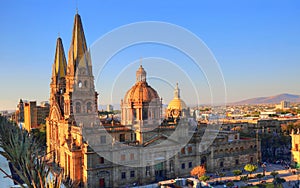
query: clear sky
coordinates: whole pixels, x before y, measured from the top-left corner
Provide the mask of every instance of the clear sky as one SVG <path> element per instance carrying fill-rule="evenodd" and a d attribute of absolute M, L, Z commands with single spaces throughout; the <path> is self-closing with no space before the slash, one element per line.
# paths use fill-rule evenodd
<path fill-rule="evenodd" d="M 160 0 L 142 1 L 135 0 L 103 1 L 36 1 L 0 1 L 0 17 L 1 21 L 0 34 L 0 77 L 1 81 L 0 104 L 0 110 L 7 109 L 15 109 L 19 99 L 43 101 L 48 100 L 51 69 L 54 58 L 56 39 L 59 34 L 63 40 L 66 56 L 69 48 L 74 17 L 77 7 L 81 16 L 88 45 L 91 47 L 97 39 L 114 29 L 127 24 L 144 21 L 160 21 L 175 24 L 184 28 L 198 36 L 208 47 L 214 55 L 220 66 L 225 80 L 227 93 L 227 101 L 231 102 L 254 97 L 275 95 L 282 93 L 300 94 L 299 74 L 300 70 L 300 1 L 255 0 L 201 1 L 197 0 L 191 1 Z M 160 57 L 176 63 L 176 58 L 180 62 L 185 61 L 185 56 L 167 47 L 153 44 L 131 46 L 114 57 L 104 73 L 100 76 L 95 73 L 95 85 L 100 94 L 99 104 L 118 103 L 134 82 L 135 78 L 134 72 L 137 68 L 140 57 L 145 58 L 145 66 L 147 73 L 151 76 L 151 69 L 147 70 L 147 57 Z M 168 103 L 173 94 L 172 85 L 185 79 L 180 77 L 171 79 L 170 83 L 159 84 L 155 79 L 149 80 L 150 84 L 155 88 L 164 99 L 164 103 Z M 199 81 L 196 87 L 200 87 L 200 103 L 206 103 L 210 101 L 207 83 Z M 196 103 L 192 95 L 193 91 L 182 83 L 182 96 L 188 104 Z M 100 81 L 102 77 L 106 79 L 110 79 L 117 83 L 112 90 L 113 102 L 105 91 L 108 86 Z M 115 62 L 122 62 L 121 70 L 127 67 L 128 71 L 120 73 L 117 80 L 108 73 L 119 66 Z M 166 63 L 156 74 L 170 74 Z M 205 80 L 203 75 L 198 75 L 200 80 Z M 127 84 L 121 81 L 128 79 Z M 177 70 L 171 70 L 174 74 Z"/>

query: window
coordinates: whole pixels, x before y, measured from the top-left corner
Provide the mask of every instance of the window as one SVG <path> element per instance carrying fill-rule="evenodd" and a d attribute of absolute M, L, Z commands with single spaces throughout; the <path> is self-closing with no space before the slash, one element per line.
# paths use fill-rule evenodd
<path fill-rule="evenodd" d="M 131 153 L 130 156 L 130 160 L 134 160 L 134 153 Z"/>
<path fill-rule="evenodd" d="M 135 171 L 130 171 L 130 176 L 131 178 L 135 177 Z"/>
<path fill-rule="evenodd" d="M 92 111 L 92 104 L 93 103 L 89 102 L 87 104 L 87 113 L 91 113 Z"/>
<path fill-rule="evenodd" d="M 182 169 L 185 169 L 185 163 L 182 163 L 181 166 Z"/>
<path fill-rule="evenodd" d="M 86 79 L 84 82 L 84 86 L 87 87 L 88 87 L 88 83 Z"/>
<path fill-rule="evenodd" d="M 126 179 L 126 172 L 121 172 L 121 177 L 122 179 Z"/>
<path fill-rule="evenodd" d="M 298 151 L 298 144 L 295 144 L 295 150 Z"/>
<path fill-rule="evenodd" d="M 150 166 L 146 166 L 146 176 L 150 176 Z"/>
<path fill-rule="evenodd" d="M 99 163 L 102 164 L 104 163 L 104 158 L 102 157 L 99 158 Z"/>
<path fill-rule="evenodd" d="M 239 160 L 237 158 L 235 161 L 236 166 L 237 165 L 239 164 Z"/>
<path fill-rule="evenodd" d="M 100 138 L 101 144 L 105 144 L 106 142 L 106 136 L 104 135 L 103 134 Z"/>
<path fill-rule="evenodd" d="M 189 168 L 192 168 L 192 162 L 189 162 Z"/>
<path fill-rule="evenodd" d="M 181 154 L 185 154 L 185 148 L 182 148 L 181 150 Z"/>
<path fill-rule="evenodd" d="M 82 86 L 82 82 L 80 80 L 78 83 L 78 87 L 81 88 Z"/>
<path fill-rule="evenodd" d="M 170 171 L 172 172 L 174 169 L 174 162 L 175 161 L 171 160 L 169 162 Z"/>
<path fill-rule="evenodd" d="M 253 157 L 250 158 L 250 163 L 253 163 Z"/>
<path fill-rule="evenodd" d="M 192 152 L 192 146 L 189 146 L 188 149 L 188 153 L 191 154 Z"/>
<path fill-rule="evenodd" d="M 80 102 L 76 102 L 76 110 L 75 108 L 76 112 L 77 113 L 81 113 L 81 106 Z"/>
<path fill-rule="evenodd" d="M 125 161 L 126 157 L 125 154 L 122 154 L 121 157 L 121 161 Z"/>
<path fill-rule="evenodd" d="M 121 142 L 125 142 L 125 134 L 120 134 L 119 137 L 119 141 Z"/>
<path fill-rule="evenodd" d="M 223 167 L 224 165 L 223 161 L 220 162 L 220 167 Z"/>

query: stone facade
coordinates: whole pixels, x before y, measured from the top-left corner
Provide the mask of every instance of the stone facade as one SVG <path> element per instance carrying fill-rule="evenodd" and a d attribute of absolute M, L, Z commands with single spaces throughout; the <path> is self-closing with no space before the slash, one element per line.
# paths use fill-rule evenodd
<path fill-rule="evenodd" d="M 219 131 L 219 126 L 209 125 L 197 125 L 191 118 L 182 116 L 177 117 L 179 121 L 168 124 L 160 124 L 161 112 L 161 100 L 155 90 L 149 86 L 146 80 L 146 73 L 141 65 L 137 71 L 137 80 L 135 84 L 126 94 L 122 102 L 122 118 L 120 123 L 113 120 L 109 122 L 102 121 L 98 118 L 97 103 L 97 92 L 95 92 L 91 60 L 88 52 L 80 16 L 76 13 L 74 24 L 72 41 L 70 47 L 67 64 L 61 39 L 57 38 L 57 43 L 50 87 L 50 112 L 46 122 L 47 130 L 47 151 L 54 167 L 62 172 L 66 179 L 79 182 L 79 187 L 124 187 L 139 184 L 147 184 L 165 179 L 188 176 L 193 167 L 204 164 L 209 172 L 214 172 L 218 170 L 238 168 L 248 163 L 255 162 L 260 158 L 260 144 L 254 139 L 242 139 L 237 132 L 227 131 Z"/>

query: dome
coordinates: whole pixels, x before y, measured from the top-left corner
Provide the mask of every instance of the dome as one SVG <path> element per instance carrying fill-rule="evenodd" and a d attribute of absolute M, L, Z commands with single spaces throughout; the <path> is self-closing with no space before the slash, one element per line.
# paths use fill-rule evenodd
<path fill-rule="evenodd" d="M 178 86 L 178 83 L 176 83 L 176 86 L 174 92 L 174 97 L 173 99 L 169 104 L 167 109 L 171 110 L 174 109 L 179 110 L 186 109 L 187 107 L 184 101 L 180 99 L 180 90 Z"/>
<path fill-rule="evenodd" d="M 131 102 L 138 102 L 141 100 L 144 102 L 150 102 L 159 99 L 158 93 L 150 86 L 146 83 L 148 82 L 138 82 L 129 90 L 128 90 L 124 98 L 124 102 L 126 103 Z"/>
<path fill-rule="evenodd" d="M 184 101 L 179 98 L 174 98 L 168 105 L 167 109 L 171 110 L 174 109 L 179 110 L 186 109 L 187 107 Z"/>

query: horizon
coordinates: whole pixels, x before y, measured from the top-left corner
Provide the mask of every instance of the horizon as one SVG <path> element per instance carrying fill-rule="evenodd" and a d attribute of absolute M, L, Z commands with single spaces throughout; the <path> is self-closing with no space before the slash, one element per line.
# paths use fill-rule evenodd
<path fill-rule="evenodd" d="M 194 34 L 203 41 L 218 62 L 225 84 L 227 104 L 263 96 L 268 97 L 285 93 L 299 95 L 300 89 L 297 79 L 300 68 L 300 37 L 300 14 L 298 10 L 300 3 L 296 1 L 281 2 L 269 1 L 262 2 L 258 1 L 245 2 L 235 1 L 234 6 L 224 2 L 217 3 L 192 1 L 188 3 L 167 1 L 154 3 L 138 2 L 117 2 L 120 6 L 114 6 L 115 1 L 109 2 L 78 3 L 72 2 L 47 1 L 43 3 L 32 2 L 1 2 L 2 6 L 0 7 L 3 23 L 0 48 L 1 52 L 0 60 L 4 66 L 0 71 L 3 91 L 0 95 L 0 111 L 15 109 L 20 98 L 39 102 L 48 100 L 50 93 L 51 70 L 54 59 L 56 39 L 58 35 L 62 38 L 65 53 L 67 58 L 76 8 L 82 19 L 87 45 L 94 50 L 97 40 L 115 29 L 125 25 L 146 21 L 154 21 L 170 23 L 182 27 Z M 146 43 L 131 46 L 119 52 L 109 60 L 109 64 L 102 70 L 101 75 L 97 68 L 99 64 L 96 59 L 92 59 L 96 90 L 99 94 L 98 105 L 104 105 L 119 102 L 134 83 L 136 71 L 141 58 L 149 79 L 148 80 L 149 85 L 156 89 L 166 105 L 173 97 L 173 90 L 175 83 L 179 82 L 182 98 L 187 104 L 208 104 L 212 102 L 209 83 L 202 71 L 198 72 L 191 66 L 192 62 L 187 55 L 178 50 L 166 45 Z M 170 65 L 176 65 L 171 70 Z"/>

